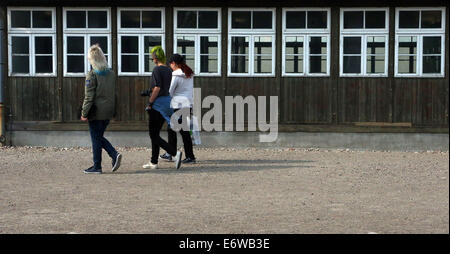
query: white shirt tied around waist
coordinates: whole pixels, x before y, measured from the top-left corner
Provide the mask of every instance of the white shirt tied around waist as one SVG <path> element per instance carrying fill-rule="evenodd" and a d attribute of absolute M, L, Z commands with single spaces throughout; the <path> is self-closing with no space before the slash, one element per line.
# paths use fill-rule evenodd
<path fill-rule="evenodd" d="M 171 103 L 171 107 L 175 109 L 184 108 L 188 108 L 192 107 L 193 101 L 193 77 L 187 78 L 180 68 L 172 72 L 172 78 L 170 87 L 169 92 L 172 97 Z"/>

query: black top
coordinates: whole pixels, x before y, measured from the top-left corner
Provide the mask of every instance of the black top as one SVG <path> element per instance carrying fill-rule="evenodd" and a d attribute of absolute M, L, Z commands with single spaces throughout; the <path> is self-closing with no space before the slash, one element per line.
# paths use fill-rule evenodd
<path fill-rule="evenodd" d="M 155 87 L 160 87 L 160 90 L 158 96 L 168 96 L 169 94 L 169 90 L 171 82 L 172 76 L 172 71 L 169 67 L 165 66 L 155 66 L 152 72 L 151 90 Z"/>

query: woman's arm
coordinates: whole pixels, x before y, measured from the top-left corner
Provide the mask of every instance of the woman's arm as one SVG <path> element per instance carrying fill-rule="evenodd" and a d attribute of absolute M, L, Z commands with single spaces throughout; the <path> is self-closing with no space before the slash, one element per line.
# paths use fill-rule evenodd
<path fill-rule="evenodd" d="M 83 102 L 82 111 L 82 120 L 85 121 L 85 118 L 86 120 L 90 109 L 94 103 L 96 87 L 97 85 L 95 77 L 92 75 L 88 74 L 88 75 L 85 82 L 85 97 Z"/>
<path fill-rule="evenodd" d="M 152 103 L 155 101 L 159 93 L 160 89 L 160 87 L 156 86 L 155 86 L 152 91 L 151 97 L 149 98 L 149 102 Z"/>
<path fill-rule="evenodd" d="M 176 89 L 178 85 L 178 83 L 176 77 L 177 76 L 172 76 L 171 83 L 169 90 L 169 94 L 172 96 L 173 96 L 174 92 Z"/>

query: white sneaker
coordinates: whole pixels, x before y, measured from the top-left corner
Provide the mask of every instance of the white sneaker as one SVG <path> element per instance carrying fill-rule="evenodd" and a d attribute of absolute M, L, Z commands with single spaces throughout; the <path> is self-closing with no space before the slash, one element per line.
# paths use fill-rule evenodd
<path fill-rule="evenodd" d="M 142 167 L 145 169 L 156 169 L 158 168 L 158 164 L 154 164 L 150 162 L 147 162 L 149 163 L 143 165 Z"/>
<path fill-rule="evenodd" d="M 177 151 L 176 155 L 173 160 L 175 163 L 176 170 L 177 169 L 179 169 L 181 165 L 181 161 L 182 153 L 181 151 Z"/>

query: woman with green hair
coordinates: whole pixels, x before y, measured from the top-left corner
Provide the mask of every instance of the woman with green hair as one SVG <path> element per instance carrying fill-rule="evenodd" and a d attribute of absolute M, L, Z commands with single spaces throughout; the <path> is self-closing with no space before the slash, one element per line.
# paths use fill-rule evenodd
<path fill-rule="evenodd" d="M 170 118 L 173 113 L 173 109 L 170 106 L 171 97 L 169 92 L 172 76 L 172 70 L 165 65 L 166 59 L 164 52 L 161 46 L 155 46 L 151 51 L 153 63 L 156 65 L 152 72 L 152 77 L 150 89 L 141 93 L 142 96 L 149 96 L 149 102 L 146 110 L 149 115 L 149 133 L 152 144 L 152 155 L 150 161 L 142 166 L 145 168 L 157 169 L 158 165 L 158 160 L 160 149 L 161 148 L 167 151 L 170 155 L 175 157 L 175 167 L 179 170 L 181 163 L 181 159 L 182 155 L 181 151 L 177 151 L 176 147 L 170 145 L 160 137 L 160 131 L 165 121 L 170 125 Z"/>

